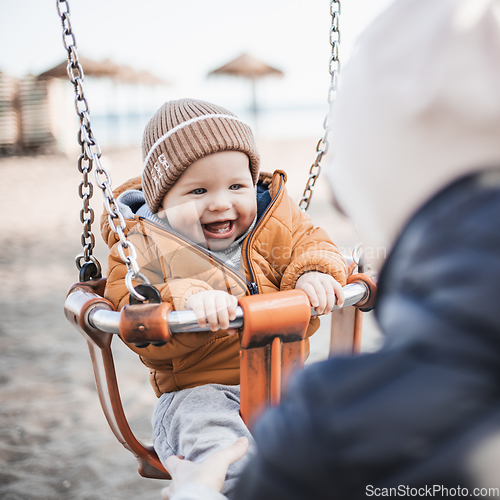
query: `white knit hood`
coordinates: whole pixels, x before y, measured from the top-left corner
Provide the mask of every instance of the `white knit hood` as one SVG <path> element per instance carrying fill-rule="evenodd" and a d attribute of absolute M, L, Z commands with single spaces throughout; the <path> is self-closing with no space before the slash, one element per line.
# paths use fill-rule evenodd
<path fill-rule="evenodd" d="M 358 226 L 369 254 L 382 256 L 381 247 L 390 248 L 408 220 L 421 206 L 450 182 L 467 173 L 493 166 L 500 166 L 500 0 L 398 0 L 376 19 L 361 38 L 357 51 L 341 74 L 339 91 L 332 118 L 331 140 L 334 153 L 327 175 L 340 205 Z"/>

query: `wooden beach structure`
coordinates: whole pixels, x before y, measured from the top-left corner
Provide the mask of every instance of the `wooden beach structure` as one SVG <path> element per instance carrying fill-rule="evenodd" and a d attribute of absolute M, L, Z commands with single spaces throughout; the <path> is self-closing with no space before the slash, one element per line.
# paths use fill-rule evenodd
<path fill-rule="evenodd" d="M 77 146 L 74 140 L 74 131 L 78 122 L 70 104 L 74 99 L 65 81 L 68 75 L 66 60 L 38 75 L 30 75 L 19 79 L 0 73 L 0 154 L 60 152 L 73 153 Z M 85 68 L 85 75 L 95 78 L 108 78 L 117 84 L 164 85 L 165 81 L 145 71 L 137 71 L 127 65 L 119 65 L 108 59 L 97 61 L 82 57 L 81 61 Z"/>
<path fill-rule="evenodd" d="M 0 151 L 14 152 L 19 139 L 19 117 L 17 95 L 18 82 L 15 78 L 0 72 Z"/>

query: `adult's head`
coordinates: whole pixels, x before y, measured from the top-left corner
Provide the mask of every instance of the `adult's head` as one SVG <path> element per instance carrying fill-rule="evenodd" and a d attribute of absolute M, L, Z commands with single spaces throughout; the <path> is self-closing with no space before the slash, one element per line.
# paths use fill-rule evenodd
<path fill-rule="evenodd" d="M 397 0 L 394 4 L 377 19 L 360 40 L 355 57 L 342 71 L 338 96 L 332 116 L 333 131 L 331 135 L 334 155 L 328 174 L 334 193 L 346 213 L 356 222 L 367 247 L 367 257 L 383 255 L 382 248 L 390 248 L 407 221 L 421 206 L 452 181 L 466 174 L 500 164 L 500 0 Z"/>

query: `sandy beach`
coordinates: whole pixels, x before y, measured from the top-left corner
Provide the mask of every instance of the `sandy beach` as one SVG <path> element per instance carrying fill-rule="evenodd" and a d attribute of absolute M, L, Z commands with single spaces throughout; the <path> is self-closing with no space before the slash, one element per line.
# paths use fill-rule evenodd
<path fill-rule="evenodd" d="M 101 411 L 95 389 L 86 342 L 67 322 L 62 311 L 68 287 L 79 278 L 73 259 L 81 251 L 79 211 L 82 205 L 76 190 L 81 179 L 76 166 L 76 156 L 70 157 L 57 155 L 6 157 L 0 158 L 0 210 L 2 214 L 0 245 L 0 497 L 4 500 L 126 500 L 158 500 L 164 481 L 144 479 L 138 475 L 135 460 L 114 438 Z M 140 439 L 148 440 L 151 432 L 150 419 L 156 398 L 147 380 L 147 371 L 134 354 L 118 342 L 114 342 L 122 398 L 132 428 Z M 263 170 L 281 169 L 287 172 L 289 192 L 296 201 L 300 198 L 315 152 L 316 138 L 289 141 L 259 141 Z M 309 213 L 314 221 L 325 228 L 343 252 L 348 253 L 359 240 L 354 227 L 331 208 L 326 185 L 320 179 Z M 111 172 L 114 187 L 138 173 L 141 163 L 140 148 L 131 149 L 103 151 L 103 162 Z M 327 357 L 329 328 L 327 317 L 312 342 L 311 362 Z M 369 350 L 376 348 L 378 336 L 371 317 L 367 315 L 363 349 Z M 106 270 L 106 249 L 95 222 L 96 256 Z M 102 209 L 102 196 L 96 185 L 92 205 L 99 215 Z"/>

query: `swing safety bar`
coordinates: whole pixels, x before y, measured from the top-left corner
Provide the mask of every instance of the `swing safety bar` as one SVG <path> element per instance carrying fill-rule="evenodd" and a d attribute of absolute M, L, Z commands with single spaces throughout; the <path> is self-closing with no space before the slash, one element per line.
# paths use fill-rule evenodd
<path fill-rule="evenodd" d="M 65 314 L 70 323 L 82 334 L 87 341 L 94 371 L 96 386 L 101 405 L 109 425 L 118 441 L 137 458 L 140 476 L 167 480 L 171 476 L 162 465 L 153 447 L 138 440 L 130 428 L 121 402 L 111 346 L 113 334 L 118 334 L 124 341 L 145 347 L 150 344 L 162 345 L 170 340 L 172 334 L 199 330 L 194 314 L 189 311 L 172 311 L 169 303 L 129 305 L 124 307 L 121 312 L 115 312 L 112 304 L 103 297 L 106 278 L 77 283 L 70 288 L 65 305 Z M 240 380 L 241 390 L 240 413 L 247 426 L 251 429 L 266 407 L 277 405 L 292 373 L 303 367 L 308 349 L 307 332 L 311 319 L 317 312 L 310 307 L 308 296 L 301 289 L 281 292 L 246 296 L 239 300 L 238 317 L 230 326 L 240 329 Z M 356 353 L 359 349 L 362 311 L 372 309 L 376 293 L 376 283 L 372 278 L 362 273 L 349 275 L 348 283 L 344 288 L 345 302 L 342 308 L 335 306 L 332 315 L 332 337 L 330 353 Z M 334 344 L 342 347 L 333 349 Z"/>
<path fill-rule="evenodd" d="M 169 331 L 173 334 L 179 334 L 191 332 L 199 332 L 205 330 L 199 326 L 194 312 L 189 310 L 183 311 L 169 311 L 166 319 Z M 120 325 L 121 313 L 104 309 L 94 309 L 89 312 L 88 321 L 91 325 L 101 331 L 116 334 L 120 334 Z M 345 301 L 342 308 L 351 306 L 359 303 L 365 301 L 369 294 L 369 289 L 365 282 L 359 281 L 343 287 Z M 229 328 L 241 329 L 244 325 L 244 315 L 242 307 L 238 306 L 236 313 L 236 319 L 230 322 Z M 317 314 L 315 308 L 311 306 L 311 317 Z M 337 305 L 335 305 L 331 311 L 342 309 Z M 162 338 L 157 338 L 156 341 L 162 341 Z"/>

